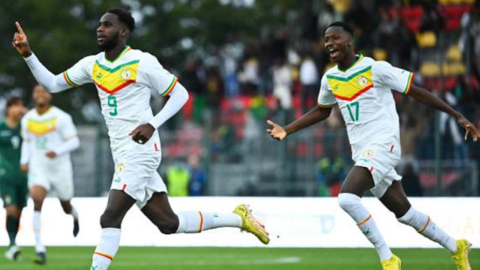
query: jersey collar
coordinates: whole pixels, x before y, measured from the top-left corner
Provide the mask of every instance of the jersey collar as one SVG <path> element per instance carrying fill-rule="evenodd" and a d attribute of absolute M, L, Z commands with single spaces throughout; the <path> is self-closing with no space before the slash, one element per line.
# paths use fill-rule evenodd
<path fill-rule="evenodd" d="M 349 67 L 344 70 L 340 69 L 337 64 L 337 69 L 342 72 L 346 72 L 355 66 L 363 59 L 363 55 L 362 54 L 358 54 L 357 56 L 356 54 L 357 58 Z"/>
<path fill-rule="evenodd" d="M 131 47 L 127 45 L 121 52 L 114 60 L 109 60 L 106 56 L 106 54 L 104 54 L 104 57 L 107 62 L 112 63 L 116 62 L 118 60 L 122 57 L 129 51 L 131 50 Z"/>

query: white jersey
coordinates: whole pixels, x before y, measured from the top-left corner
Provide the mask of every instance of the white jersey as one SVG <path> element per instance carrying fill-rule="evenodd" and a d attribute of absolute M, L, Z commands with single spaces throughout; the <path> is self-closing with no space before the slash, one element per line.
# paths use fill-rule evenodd
<path fill-rule="evenodd" d="M 138 126 L 147 123 L 153 116 L 150 104 L 151 90 L 156 90 L 164 96 L 168 95 L 177 82 L 177 78 L 166 70 L 162 66 L 153 55 L 132 49 L 128 45 L 119 56 L 113 61 L 108 60 L 104 52 L 91 56 L 85 57 L 68 70 L 63 73 L 65 80 L 74 87 L 88 83 L 94 83 L 98 91 L 103 115 L 105 119 L 111 143 L 112 152 L 114 157 L 123 152 L 131 150 L 136 144 L 128 134 Z M 158 132 L 156 130 L 151 139 L 158 143 L 154 148 L 160 148 Z"/>
<path fill-rule="evenodd" d="M 52 159 L 46 156 L 47 152 L 52 151 L 57 147 L 66 141 L 77 136 L 77 131 L 73 123 L 71 116 L 56 107 L 52 106 L 44 114 L 39 115 L 35 108 L 31 110 L 23 117 L 21 124 L 22 128 L 22 135 L 25 142 L 30 142 L 31 150 L 29 165 L 34 170 L 56 171 L 60 168 L 69 169 L 71 165 L 70 153 L 67 152 Z"/>
<path fill-rule="evenodd" d="M 318 99 L 318 106 L 322 107 L 331 106 L 337 102 L 347 127 L 348 135 L 352 149 L 361 148 L 360 146 L 373 142 L 380 142 L 392 138 L 399 139 L 399 120 L 391 90 L 395 90 L 403 93 L 408 94 L 413 78 L 413 73 L 392 66 L 388 63 L 383 61 L 376 61 L 371 58 L 359 55 L 357 61 L 345 71 L 341 70 L 336 66 L 328 70 L 322 78 L 320 91 Z"/>

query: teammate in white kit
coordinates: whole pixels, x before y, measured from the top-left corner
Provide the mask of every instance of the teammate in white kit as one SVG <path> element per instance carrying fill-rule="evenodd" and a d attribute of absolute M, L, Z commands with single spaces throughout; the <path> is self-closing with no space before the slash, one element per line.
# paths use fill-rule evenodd
<path fill-rule="evenodd" d="M 130 48 L 127 44 L 128 37 L 135 28 L 135 22 L 129 11 L 114 7 L 101 17 L 97 30 L 98 46 L 102 52 L 96 55 L 86 57 L 62 74 L 54 75 L 44 67 L 30 50 L 26 35 L 17 22 L 18 33 L 14 36 L 13 45 L 25 59 L 35 78 L 51 92 L 55 93 L 73 87 L 88 83 L 95 83 L 100 99 L 102 110 L 108 129 L 115 166 L 115 170 L 108 201 L 107 207 L 101 218 L 102 236 L 94 254 L 91 269 L 102 270 L 108 268 L 119 247 L 121 222 L 128 211 L 135 202 L 143 213 L 165 234 L 180 233 L 197 233 L 205 230 L 222 227 L 237 227 L 252 233 L 266 245 L 269 241 L 268 234 L 260 223 L 254 219 L 249 209 L 244 205 L 237 206 L 232 214 L 217 214 L 194 211 L 174 213 L 169 205 L 166 187 L 157 172 L 161 157 L 159 136 L 156 129 L 181 109 L 188 99 L 188 93 L 175 76 L 165 70 L 153 55 Z M 165 105 L 157 115 L 153 116 L 149 103 L 152 89 L 169 98 Z"/>
<path fill-rule="evenodd" d="M 476 142 L 480 135 L 479 131 L 463 116 L 428 91 L 412 84 L 414 74 L 392 66 L 388 63 L 359 55 L 355 55 L 353 44 L 353 27 L 342 22 L 334 22 L 325 31 L 325 47 L 336 66 L 328 70 L 322 79 L 318 102 L 318 106 L 299 119 L 284 127 L 268 121 L 271 126 L 267 131 L 273 138 L 280 140 L 297 131 L 324 120 L 329 117 L 333 105 L 337 103 L 345 121 L 352 150 L 352 156 L 355 164 L 343 183 L 338 199 L 340 205 L 355 221 L 360 229 L 377 250 L 384 269 L 401 269 L 401 260 L 390 251 L 367 209 L 361 203 L 361 197 L 369 190 L 391 211 L 396 215 L 398 221 L 411 226 L 424 236 L 440 244 L 451 252 L 458 269 L 469 269 L 468 256 L 469 242 L 465 240 L 456 241 L 435 225 L 428 216 L 414 209 L 410 204 L 400 182 L 401 178 L 394 169 L 401 157 L 401 150 L 399 134 L 399 121 L 391 89 L 408 95 L 423 103 L 452 115 L 466 130 L 465 141 L 470 133 Z"/>
<path fill-rule="evenodd" d="M 21 124 L 23 140 L 22 146 L 21 165 L 22 170 L 28 173 L 28 184 L 34 204 L 33 224 L 36 242 L 36 263 L 41 264 L 46 263 L 46 250 L 41 240 L 41 211 L 44 199 L 50 191 L 56 192 L 65 213 L 73 216 L 73 236 L 77 236 L 79 232 L 78 214 L 75 208 L 71 205 L 70 201 L 73 197 L 74 191 L 72 164 L 70 156 L 70 152 L 78 148 L 80 144 L 76 129 L 70 116 L 58 108 L 51 105 L 52 96 L 40 85 L 36 85 L 33 90 L 33 99 L 36 107 L 29 111 L 22 120 Z"/>

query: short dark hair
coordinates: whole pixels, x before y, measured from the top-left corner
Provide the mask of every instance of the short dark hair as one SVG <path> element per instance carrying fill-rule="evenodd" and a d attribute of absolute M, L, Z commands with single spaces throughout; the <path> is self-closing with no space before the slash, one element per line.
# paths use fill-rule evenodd
<path fill-rule="evenodd" d="M 133 17 L 131 12 L 125 9 L 116 7 L 108 10 L 107 13 L 115 14 L 118 18 L 120 22 L 124 23 L 130 31 L 131 32 L 133 32 L 135 28 L 135 21 Z"/>
<path fill-rule="evenodd" d="M 342 27 L 344 31 L 348 32 L 353 38 L 354 34 L 354 30 L 353 27 L 349 24 L 341 21 L 337 21 L 332 23 L 327 27 L 328 30 L 328 28 L 337 26 L 338 27 Z"/>
<path fill-rule="evenodd" d="M 23 99 L 17 96 L 13 96 L 9 98 L 8 98 L 6 106 L 5 114 L 6 116 L 8 112 L 8 108 L 10 108 L 10 107 L 18 104 L 21 103 L 23 104 Z"/>
<path fill-rule="evenodd" d="M 19 103 L 23 103 L 23 102 L 22 98 L 21 98 L 17 96 L 13 96 L 9 98 L 8 98 L 6 106 L 6 108 L 8 108 Z"/>

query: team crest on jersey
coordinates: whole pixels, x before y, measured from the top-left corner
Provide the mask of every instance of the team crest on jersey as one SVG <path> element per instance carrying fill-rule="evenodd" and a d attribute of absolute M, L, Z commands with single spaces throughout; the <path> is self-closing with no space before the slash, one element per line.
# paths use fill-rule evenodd
<path fill-rule="evenodd" d="M 124 163 L 120 163 L 116 166 L 115 170 L 115 173 L 119 175 L 120 174 L 125 170 L 125 166 Z"/>
<path fill-rule="evenodd" d="M 132 74 L 130 70 L 128 69 L 123 69 L 121 72 L 121 78 L 126 81 L 126 80 L 130 79 L 130 78 Z"/>
<path fill-rule="evenodd" d="M 373 149 L 368 149 L 370 150 L 366 150 L 364 153 L 364 156 L 367 157 L 371 157 L 375 154 L 374 153 Z"/>
<path fill-rule="evenodd" d="M 366 77 L 362 76 L 360 76 L 359 78 L 358 76 L 357 82 L 358 86 L 362 87 L 366 85 L 368 83 L 368 79 Z"/>

